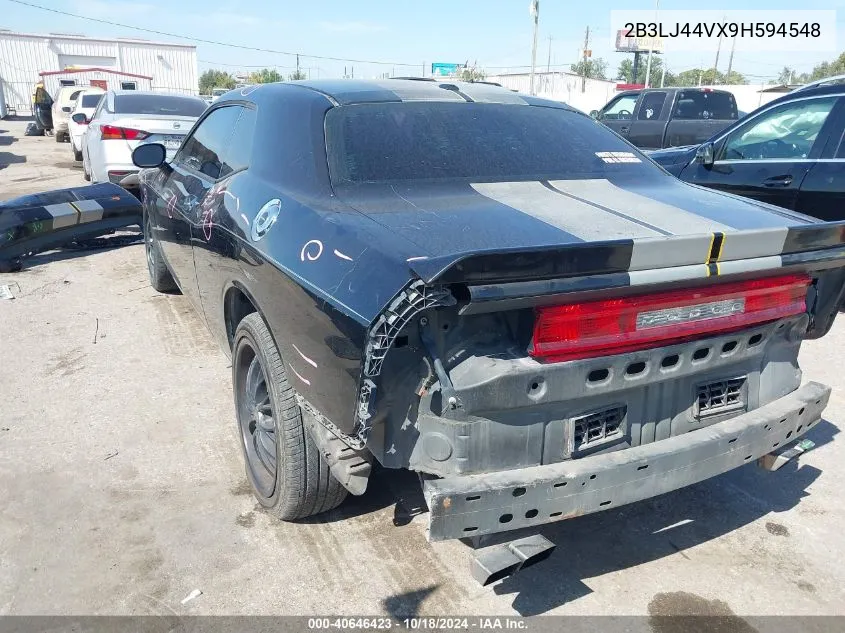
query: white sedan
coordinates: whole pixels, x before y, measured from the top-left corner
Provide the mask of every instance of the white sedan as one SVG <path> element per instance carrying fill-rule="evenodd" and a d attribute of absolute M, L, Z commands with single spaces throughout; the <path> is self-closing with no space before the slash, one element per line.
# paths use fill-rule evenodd
<path fill-rule="evenodd" d="M 68 123 L 68 130 L 73 153 L 76 161 L 82 161 L 82 138 L 87 128 L 88 123 L 105 91 L 97 87 L 92 87 L 86 89 L 79 94 L 76 99 Z M 73 118 L 75 114 L 80 114 L 84 115 L 84 119 L 80 117 Z"/>
<path fill-rule="evenodd" d="M 146 143 L 160 143 L 166 147 L 168 161 L 172 158 L 182 141 L 198 118 L 207 108 L 206 102 L 198 97 L 163 93 L 132 91 L 107 91 L 100 102 L 90 120 L 82 141 L 83 169 L 86 180 L 118 183 L 127 176 L 140 171 L 132 162 L 132 152 L 138 145 Z"/>

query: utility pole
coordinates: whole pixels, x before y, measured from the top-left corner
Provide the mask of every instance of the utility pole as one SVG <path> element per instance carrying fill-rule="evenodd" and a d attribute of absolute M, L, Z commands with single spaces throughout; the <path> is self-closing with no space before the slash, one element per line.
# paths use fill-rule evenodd
<path fill-rule="evenodd" d="M 532 53 L 530 77 L 530 94 L 535 96 L 535 73 L 537 48 L 538 32 L 539 8 L 539 0 L 531 0 L 530 12 L 533 17 L 534 23 Z"/>
<path fill-rule="evenodd" d="M 666 65 L 665 62 L 662 66 L 661 77 L 660 83 L 660 87 L 663 88 L 664 86 L 666 70 Z"/>
<path fill-rule="evenodd" d="M 728 66 L 727 70 L 726 81 L 730 83 L 730 78 L 732 69 L 732 65 L 734 54 L 736 40 L 735 36 L 732 41 L 731 51 L 730 53 Z"/>
<path fill-rule="evenodd" d="M 421 77 L 425 77 L 426 75 L 426 62 L 424 61 L 422 65 L 422 72 Z"/>
<path fill-rule="evenodd" d="M 548 50 L 547 69 L 547 73 L 551 72 L 550 71 L 551 53 L 551 51 L 553 36 L 551 35 L 548 36 L 549 43 Z"/>
<path fill-rule="evenodd" d="M 300 77 L 300 65 L 299 54 L 297 54 L 296 57 L 296 76 L 298 80 Z"/>
<path fill-rule="evenodd" d="M 590 30 L 589 25 L 586 28 L 584 45 L 584 49 L 582 53 L 582 93 L 584 93 L 586 89 L 587 65 L 588 53 L 592 54 L 589 50 L 589 42 Z"/>
<path fill-rule="evenodd" d="M 718 73 L 718 66 L 719 60 L 722 41 L 722 37 L 720 34 L 717 49 L 714 66 L 714 70 Z"/>
<path fill-rule="evenodd" d="M 653 48 L 654 48 L 653 43 L 649 47 L 648 57 L 647 62 L 646 74 L 644 87 L 648 89 L 650 82 L 650 75 L 652 62 Z M 655 9 L 655 22 L 659 21 L 657 19 L 659 7 L 659 0 L 656 0 Z"/>

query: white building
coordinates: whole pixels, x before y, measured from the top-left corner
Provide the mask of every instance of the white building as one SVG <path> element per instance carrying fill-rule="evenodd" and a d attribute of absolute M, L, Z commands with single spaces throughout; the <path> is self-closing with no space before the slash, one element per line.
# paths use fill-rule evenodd
<path fill-rule="evenodd" d="M 59 85 L 99 85 L 111 89 L 132 88 L 144 90 L 198 94 L 198 86 L 196 46 L 125 38 L 109 39 L 84 37 L 80 35 L 48 34 L 44 35 L 20 33 L 0 29 L 0 102 L 4 101 L 7 108 L 30 111 L 34 85 L 42 79 L 50 94 L 54 95 Z M 58 72 L 73 69 L 77 72 Z"/>
<path fill-rule="evenodd" d="M 563 72 L 545 72 L 537 71 L 534 78 L 536 96 L 543 98 L 560 101 L 588 113 L 594 109 L 599 109 L 607 103 L 616 93 L 616 87 L 618 82 L 594 79 L 587 79 L 583 83 L 584 90 L 582 93 L 582 77 L 573 73 Z M 487 76 L 485 80 L 501 84 L 504 87 L 527 94 L 530 94 L 530 73 L 521 72 Z"/>

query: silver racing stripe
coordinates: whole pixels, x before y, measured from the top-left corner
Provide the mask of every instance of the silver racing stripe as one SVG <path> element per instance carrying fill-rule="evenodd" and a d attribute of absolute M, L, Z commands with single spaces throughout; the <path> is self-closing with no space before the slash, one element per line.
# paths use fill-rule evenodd
<path fill-rule="evenodd" d="M 647 223 L 672 235 L 693 234 L 731 231 L 731 227 L 672 205 L 666 204 L 617 186 L 606 179 L 587 179 L 585 180 L 558 180 L 550 181 L 550 185 L 564 193 L 576 196 L 605 207 L 637 221 Z"/>
<path fill-rule="evenodd" d="M 768 256 L 782 253 L 788 231 L 787 226 L 767 229 L 757 230 L 746 230 L 734 233 L 726 233 L 719 261 L 733 260 Z"/>
<path fill-rule="evenodd" d="M 52 217 L 52 225 L 54 229 L 64 228 L 78 224 L 79 218 L 79 212 L 70 203 L 61 203 L 59 204 L 45 205 L 44 208 Z"/>
<path fill-rule="evenodd" d="M 477 183 L 471 185 L 474 190 L 486 197 L 508 206 L 584 240 L 590 241 L 641 238 L 663 236 L 661 232 L 612 212 L 608 212 L 586 201 L 577 200 L 551 190 L 539 181 L 523 182 Z"/>
<path fill-rule="evenodd" d="M 80 211 L 80 223 L 98 221 L 103 219 L 103 208 L 96 200 L 79 200 L 73 202 L 73 206 Z"/>

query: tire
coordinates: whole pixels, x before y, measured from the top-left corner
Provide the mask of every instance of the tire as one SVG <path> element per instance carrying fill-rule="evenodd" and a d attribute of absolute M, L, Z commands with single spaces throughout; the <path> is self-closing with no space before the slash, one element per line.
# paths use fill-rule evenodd
<path fill-rule="evenodd" d="M 295 391 L 288 381 L 281 357 L 263 318 L 257 313 L 251 313 L 241 321 L 234 334 L 232 361 L 233 388 L 240 441 L 244 456 L 247 479 L 258 502 L 277 518 L 288 521 L 312 516 L 336 508 L 345 498 L 348 492 L 333 476 L 317 445 L 304 425 L 300 408 L 295 397 Z"/>
<path fill-rule="evenodd" d="M 63 142 L 63 135 L 64 134 L 56 132 L 55 137 L 54 136 L 56 143 L 60 143 Z"/>
<path fill-rule="evenodd" d="M 143 230 L 145 246 L 145 253 L 151 285 L 156 292 L 167 293 L 173 293 L 179 289 L 168 267 L 161 254 L 159 246 L 152 233 L 149 215 L 145 212 L 143 215 Z"/>
<path fill-rule="evenodd" d="M 83 161 L 82 151 L 76 149 L 72 144 L 72 149 L 75 161 L 79 162 Z"/>
<path fill-rule="evenodd" d="M 82 163 L 83 173 L 83 177 L 85 181 L 91 181 L 91 176 L 88 170 L 84 156 L 83 154 Z"/>

